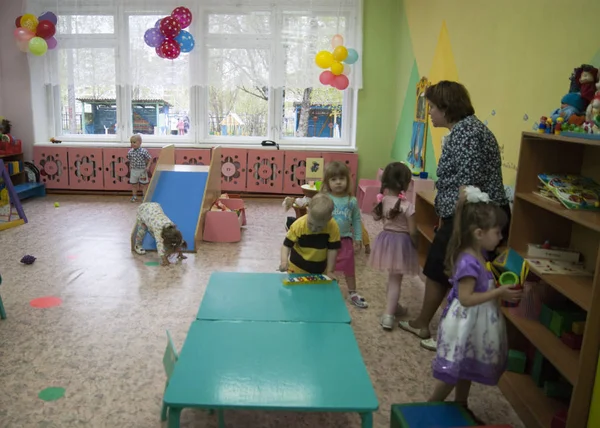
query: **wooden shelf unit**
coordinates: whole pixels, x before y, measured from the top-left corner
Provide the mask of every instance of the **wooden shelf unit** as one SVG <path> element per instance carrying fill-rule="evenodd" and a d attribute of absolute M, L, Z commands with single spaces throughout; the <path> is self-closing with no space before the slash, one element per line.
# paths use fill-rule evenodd
<path fill-rule="evenodd" d="M 11 175 L 11 179 L 13 186 L 25 183 L 27 180 L 26 173 L 24 169 L 24 157 L 22 153 L 18 154 L 0 155 L 0 159 L 2 159 L 5 163 L 10 162 L 19 161 L 23 169 L 19 173 Z"/>
<path fill-rule="evenodd" d="M 587 268 L 595 271 L 594 277 L 563 275 L 537 275 L 556 291 L 587 311 L 587 318 L 582 349 L 578 351 L 571 350 L 540 323 L 511 315 L 508 311 L 504 312 L 509 323 L 532 343 L 544 356 L 573 385 L 573 393 L 570 401 L 567 428 L 586 428 L 591 401 L 600 346 L 600 261 L 599 257 L 600 231 L 600 212 L 569 210 L 560 204 L 534 194 L 538 189 L 540 182 L 537 176 L 542 173 L 573 174 L 585 175 L 598 181 L 600 177 L 600 141 L 524 132 L 522 136 L 516 181 L 515 196 L 509 240 L 509 246 L 525 256 L 528 243 L 542 243 L 548 240 L 555 246 L 568 247 L 581 251 Z M 557 405 L 555 401 L 545 397 L 541 390 L 520 375 L 506 372 L 499 387 L 528 427 L 548 428 Z M 520 339 L 511 333 L 509 340 L 515 343 Z"/>
<path fill-rule="evenodd" d="M 522 136 L 509 241 L 509 246 L 524 256 L 529 243 L 542 243 L 548 240 L 555 246 L 575 248 L 583 254 L 586 268 L 596 271 L 593 277 L 566 275 L 541 275 L 531 266 L 531 271 L 558 292 L 588 312 L 582 349 L 578 351 L 571 350 L 539 322 L 517 317 L 503 310 L 510 328 L 509 341 L 515 346 L 525 338 L 539 350 L 573 386 L 573 393 L 570 401 L 567 428 L 585 428 L 588 420 L 600 347 L 600 212 L 567 210 L 564 206 L 534 194 L 539 185 L 538 173 L 581 174 L 600 182 L 600 141 L 524 132 Z M 565 405 L 559 401 L 546 397 L 542 389 L 536 386 L 530 375 L 505 372 L 498 386 L 528 428 L 550 428 L 553 415 Z M 415 219 L 420 236 L 418 254 L 422 267 L 434 235 L 434 227 L 438 222 L 434 207 L 435 192 L 421 192 L 417 194 Z"/>

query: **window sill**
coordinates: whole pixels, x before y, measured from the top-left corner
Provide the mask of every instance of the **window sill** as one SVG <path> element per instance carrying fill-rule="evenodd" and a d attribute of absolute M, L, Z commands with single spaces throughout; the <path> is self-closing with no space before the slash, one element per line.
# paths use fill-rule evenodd
<path fill-rule="evenodd" d="M 167 145 L 174 144 L 176 148 L 195 149 L 209 149 L 216 146 L 224 148 L 250 149 L 269 150 L 273 150 L 272 146 L 263 147 L 259 144 L 239 144 L 225 143 L 219 144 L 218 142 L 197 144 L 193 143 L 155 142 L 144 142 L 142 147 L 151 148 L 161 148 Z M 75 147 L 79 148 L 83 147 L 104 148 L 130 148 L 130 143 L 114 142 L 90 142 L 65 141 L 58 144 L 47 142 L 34 143 L 35 147 Z M 313 151 L 336 152 L 347 152 L 356 153 L 358 149 L 347 146 L 308 145 L 295 145 L 286 143 L 280 144 L 280 150 L 285 151 Z"/>

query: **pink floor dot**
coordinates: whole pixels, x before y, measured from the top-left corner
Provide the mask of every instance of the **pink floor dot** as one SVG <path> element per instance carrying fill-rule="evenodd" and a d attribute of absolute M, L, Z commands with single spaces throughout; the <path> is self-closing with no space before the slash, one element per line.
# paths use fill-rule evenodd
<path fill-rule="evenodd" d="M 62 300 L 57 297 L 47 296 L 45 297 L 37 298 L 30 301 L 30 306 L 31 306 L 35 308 L 49 308 L 57 306 L 59 306 L 62 304 Z"/>
<path fill-rule="evenodd" d="M 73 260 L 77 258 L 77 256 L 75 255 L 69 255 L 66 257 L 70 260 Z"/>

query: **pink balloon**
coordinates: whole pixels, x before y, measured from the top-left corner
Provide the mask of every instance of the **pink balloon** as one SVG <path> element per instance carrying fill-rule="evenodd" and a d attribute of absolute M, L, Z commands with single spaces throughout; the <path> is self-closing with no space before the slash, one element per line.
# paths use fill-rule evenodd
<path fill-rule="evenodd" d="M 190 10 L 185 7 L 181 6 L 174 9 L 171 15 L 181 25 L 181 29 L 185 29 L 191 24 L 192 20 L 192 14 Z"/>
<path fill-rule="evenodd" d="M 342 46 L 344 42 L 343 36 L 339 35 L 341 34 L 337 34 L 332 37 L 331 44 L 334 49 L 339 46 Z"/>
<path fill-rule="evenodd" d="M 18 48 L 20 51 L 25 53 L 29 52 L 29 41 L 26 41 L 16 40 L 16 44 Z"/>
<path fill-rule="evenodd" d="M 319 77 L 320 82 L 324 85 L 330 85 L 333 81 L 335 77 L 335 76 L 331 71 L 327 70 L 321 73 Z"/>
<path fill-rule="evenodd" d="M 48 47 L 49 50 L 55 49 L 57 45 L 57 39 L 54 37 L 50 37 L 50 38 L 46 40 Z"/>
<path fill-rule="evenodd" d="M 35 36 L 35 34 L 31 31 L 25 28 L 21 27 L 15 29 L 13 33 L 16 40 L 19 41 L 27 41 L 27 42 Z"/>
<path fill-rule="evenodd" d="M 349 85 L 349 81 L 348 77 L 342 74 L 341 75 L 335 76 L 335 78 L 332 84 L 332 86 L 333 86 L 339 90 L 345 90 Z"/>

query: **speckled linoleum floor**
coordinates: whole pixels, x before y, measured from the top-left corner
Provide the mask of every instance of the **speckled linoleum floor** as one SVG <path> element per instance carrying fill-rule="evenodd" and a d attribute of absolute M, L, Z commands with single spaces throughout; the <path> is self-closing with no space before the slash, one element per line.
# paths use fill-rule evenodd
<path fill-rule="evenodd" d="M 0 322 L 0 426 L 13 428 L 126 427 L 152 428 L 162 426 L 159 417 L 165 378 L 161 359 L 166 342 L 165 330 L 170 329 L 178 349 L 183 343 L 188 329 L 195 316 L 211 272 L 218 270 L 272 272 L 277 267 L 280 246 L 284 235 L 284 215 L 279 200 L 247 200 L 248 225 L 239 244 L 201 244 L 199 251 L 181 265 L 162 267 L 145 266 L 145 262 L 155 260 L 155 255 L 139 256 L 131 253 L 129 239 L 137 206 L 123 196 L 51 196 L 24 203 L 29 224 L 0 232 L 0 270 L 3 280 L 0 291 L 9 318 Z M 430 363 L 434 353 L 419 348 L 416 337 L 397 329 L 390 333 L 383 332 L 377 322 L 384 305 L 385 276 L 365 266 L 366 258 L 363 252 L 357 258 L 359 288 L 371 305 L 366 311 L 350 307 L 355 333 L 380 403 L 380 409 L 374 416 L 375 428 L 389 427 L 390 404 L 425 400 L 431 388 Z M 354 414 L 303 414 L 268 412 L 228 411 L 226 415 L 227 427 L 360 427 L 359 416 Z M 489 424 L 509 423 L 518 428 L 524 427 L 497 388 L 476 386 L 472 391 L 471 408 Z M 418 313 L 424 286 L 419 278 L 405 281 L 402 300 L 412 314 Z M 216 427 L 216 417 L 200 411 L 184 410 L 181 427 Z M 64 300 L 60 307 L 38 309 L 30 306 L 31 299 L 54 295 Z M 56 401 L 46 402 L 37 397 L 40 390 L 53 386 L 65 388 L 65 395 Z M 36 255 L 37 261 L 29 267 L 18 262 L 24 254 Z M 369 218 L 364 218 L 373 240 L 379 227 Z"/>

